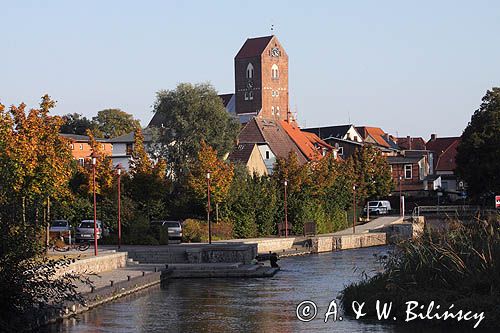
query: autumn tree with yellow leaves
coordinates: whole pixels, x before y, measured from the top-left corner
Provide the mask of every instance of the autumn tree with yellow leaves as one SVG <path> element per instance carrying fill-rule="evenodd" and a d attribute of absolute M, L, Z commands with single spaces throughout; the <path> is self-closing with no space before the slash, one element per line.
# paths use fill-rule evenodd
<path fill-rule="evenodd" d="M 214 149 L 204 141 L 201 141 L 200 150 L 194 163 L 191 165 L 188 177 L 188 183 L 190 188 L 196 195 L 200 199 L 207 200 L 207 173 L 210 172 L 210 191 L 211 201 L 215 203 L 216 211 L 216 220 L 218 220 L 218 207 L 220 203 L 224 201 L 229 191 L 230 186 L 233 179 L 234 173 L 233 165 L 221 160 L 217 157 L 217 151 Z"/>
<path fill-rule="evenodd" d="M 26 214 L 30 212 L 36 222 L 41 214 L 40 209 L 46 206 L 48 198 L 60 198 L 69 194 L 67 185 L 72 173 L 71 163 L 72 159 L 68 141 L 59 135 L 59 129 L 63 122 L 60 117 L 48 115 L 50 111 L 56 104 L 48 95 L 43 95 L 40 107 L 27 111 L 24 102 L 17 106 L 11 106 L 8 112 L 0 103 L 0 202 L 9 205 L 9 209 L 2 209 L 2 213 L 10 214 L 10 218 L 26 222 Z"/>

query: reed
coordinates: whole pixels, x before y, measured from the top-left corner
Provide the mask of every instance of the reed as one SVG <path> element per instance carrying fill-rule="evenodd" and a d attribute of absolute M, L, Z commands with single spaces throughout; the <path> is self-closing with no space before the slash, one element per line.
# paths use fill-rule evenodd
<path fill-rule="evenodd" d="M 351 304 L 353 300 L 367 302 L 366 309 L 370 310 L 369 315 L 375 316 L 375 301 L 392 302 L 397 314 L 403 314 L 406 301 L 413 300 L 429 304 L 432 300 L 444 307 L 455 303 L 455 308 L 485 312 L 487 325 L 498 325 L 500 318 L 500 251 L 500 220 L 498 215 L 481 219 L 477 218 L 471 221 L 451 221 L 447 232 L 427 232 L 418 239 L 403 242 L 396 247 L 393 253 L 385 259 L 384 271 L 361 281 L 347 286 L 341 293 L 341 299 L 346 313 L 352 313 Z"/>

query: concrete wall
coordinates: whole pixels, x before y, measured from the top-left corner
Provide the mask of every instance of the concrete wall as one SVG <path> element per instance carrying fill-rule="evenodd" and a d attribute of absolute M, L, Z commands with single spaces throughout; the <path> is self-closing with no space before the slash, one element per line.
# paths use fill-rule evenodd
<path fill-rule="evenodd" d="M 226 243 L 215 243 L 211 245 L 205 244 L 194 244 L 175 246 L 162 247 L 154 246 L 149 247 L 143 246 L 138 246 L 137 248 L 127 247 L 129 257 L 141 263 L 156 263 L 160 264 L 181 263 L 217 263 L 221 262 L 230 263 L 236 262 L 249 263 L 257 254 L 257 244 L 244 244 L 240 242 Z"/>
<path fill-rule="evenodd" d="M 255 244 L 257 245 L 257 252 L 260 254 L 264 254 L 270 252 L 268 251 L 275 252 L 280 252 L 284 249 L 291 249 L 296 239 L 295 237 L 290 237 L 286 238 L 265 238 L 245 239 L 241 239 L 221 241 L 221 242 L 230 243 Z"/>
<path fill-rule="evenodd" d="M 91 273 L 98 273 L 102 272 L 109 271 L 119 268 L 126 267 L 127 257 L 128 257 L 126 252 L 119 252 L 117 253 L 103 253 L 96 257 L 89 257 L 78 260 L 58 272 L 58 276 L 69 272 L 80 274 Z"/>

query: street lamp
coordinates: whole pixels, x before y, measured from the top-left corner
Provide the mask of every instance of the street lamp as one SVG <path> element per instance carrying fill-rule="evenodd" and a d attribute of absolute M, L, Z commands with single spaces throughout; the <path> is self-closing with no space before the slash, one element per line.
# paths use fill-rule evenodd
<path fill-rule="evenodd" d="M 206 174 L 207 184 L 207 201 L 208 199 L 207 206 L 207 218 L 208 226 L 209 240 L 209 244 L 211 244 L 211 230 L 210 211 L 210 174 L 209 170 Z"/>
<path fill-rule="evenodd" d="M 404 215 L 404 206 L 402 194 L 402 190 L 401 186 L 403 177 L 401 176 L 399 176 L 399 189 L 400 207 L 400 217 L 403 217 Z"/>
<path fill-rule="evenodd" d="M 94 215 L 94 253 L 96 257 L 98 255 L 97 234 L 97 223 L 96 202 L 96 165 L 97 161 L 96 156 L 93 152 L 91 156 L 92 160 L 92 165 L 93 185 L 93 195 Z"/>
<path fill-rule="evenodd" d="M 356 215 L 356 185 L 353 185 L 353 234 L 355 234 Z"/>
<path fill-rule="evenodd" d="M 288 183 L 286 179 L 284 182 L 284 203 L 285 221 L 285 237 L 288 237 L 288 229 L 287 212 L 287 187 Z"/>
<path fill-rule="evenodd" d="M 121 246 L 121 174 L 122 168 L 121 164 L 118 164 L 116 168 L 117 172 L 118 180 L 117 179 L 118 195 L 118 243 L 118 247 L 120 250 Z"/>

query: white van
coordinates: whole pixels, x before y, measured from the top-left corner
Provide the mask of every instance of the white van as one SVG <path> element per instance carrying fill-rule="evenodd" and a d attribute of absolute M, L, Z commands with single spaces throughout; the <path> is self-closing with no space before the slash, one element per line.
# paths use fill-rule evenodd
<path fill-rule="evenodd" d="M 392 209 L 391 206 L 390 202 L 386 200 L 380 200 L 378 201 L 369 201 L 368 204 L 370 214 L 377 215 L 382 215 L 389 214 Z M 365 215 L 367 211 L 367 209 L 368 208 L 364 207 L 363 211 Z"/>

